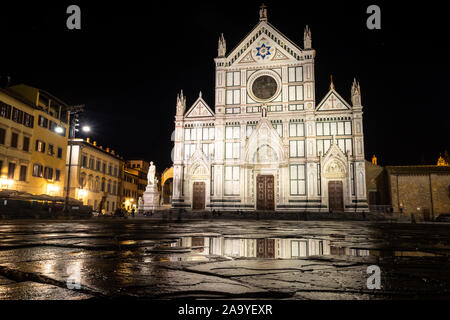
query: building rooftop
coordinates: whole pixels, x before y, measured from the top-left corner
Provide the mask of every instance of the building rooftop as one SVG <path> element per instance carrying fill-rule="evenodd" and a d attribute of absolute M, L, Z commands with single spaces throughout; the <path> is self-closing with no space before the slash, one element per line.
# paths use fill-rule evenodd
<path fill-rule="evenodd" d="M 107 147 L 108 148 L 103 148 L 102 146 L 98 146 L 95 140 L 92 143 L 88 137 L 86 140 L 80 138 L 75 138 L 77 139 L 69 139 L 68 144 L 71 145 L 85 145 L 104 153 L 119 160 L 123 161 L 123 157 L 122 157 L 117 154 L 116 154 L 114 150 Z"/>
<path fill-rule="evenodd" d="M 387 166 L 385 167 L 389 174 L 398 174 L 400 175 L 405 174 L 428 174 L 433 173 L 450 174 L 450 166 L 425 165 L 414 165 L 410 166 Z"/>
<path fill-rule="evenodd" d="M 30 101 L 18 93 L 8 89 L 9 88 L 0 88 L 0 92 L 2 92 L 7 95 L 25 104 L 31 108 L 36 109 L 38 109 L 36 105 L 35 105 Z"/>

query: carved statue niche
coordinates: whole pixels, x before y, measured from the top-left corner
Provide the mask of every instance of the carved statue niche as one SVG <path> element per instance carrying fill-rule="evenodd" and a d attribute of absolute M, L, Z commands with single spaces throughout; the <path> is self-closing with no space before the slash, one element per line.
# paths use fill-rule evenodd
<path fill-rule="evenodd" d="M 325 176 L 328 178 L 344 178 L 345 176 L 345 171 L 343 167 L 339 162 L 334 160 L 328 166 L 325 172 Z"/>

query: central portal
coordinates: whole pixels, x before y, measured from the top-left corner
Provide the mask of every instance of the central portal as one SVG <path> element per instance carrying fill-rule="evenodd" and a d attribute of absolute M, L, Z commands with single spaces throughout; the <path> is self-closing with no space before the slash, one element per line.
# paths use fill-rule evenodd
<path fill-rule="evenodd" d="M 341 181 L 329 181 L 328 186 L 329 206 L 329 210 L 332 212 L 343 212 L 344 210 L 343 193 L 343 185 Z"/>
<path fill-rule="evenodd" d="M 193 187 L 193 204 L 192 209 L 195 210 L 204 210 L 205 208 L 205 183 L 203 182 L 194 182 Z"/>
<path fill-rule="evenodd" d="M 274 175 L 257 175 L 257 210 L 275 210 L 274 195 Z"/>

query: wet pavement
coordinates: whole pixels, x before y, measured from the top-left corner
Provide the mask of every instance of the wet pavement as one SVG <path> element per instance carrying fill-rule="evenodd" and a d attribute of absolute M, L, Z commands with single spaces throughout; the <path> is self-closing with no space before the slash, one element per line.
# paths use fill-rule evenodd
<path fill-rule="evenodd" d="M 159 222 L 147 219 L 92 219 L 87 221 L 0 221 L 0 299 L 76 299 L 119 298 L 182 299 L 188 297 L 198 298 L 225 299 L 420 299 L 450 298 L 450 224 L 412 224 L 342 221 L 250 221 L 216 220 L 173 222 Z M 367 268 L 373 265 L 380 267 L 381 289 L 369 289 Z"/>

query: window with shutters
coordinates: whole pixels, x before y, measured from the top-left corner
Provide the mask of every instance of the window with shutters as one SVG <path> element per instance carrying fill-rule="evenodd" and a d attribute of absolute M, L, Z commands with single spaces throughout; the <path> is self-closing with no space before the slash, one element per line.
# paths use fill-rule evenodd
<path fill-rule="evenodd" d="M 19 180 L 22 181 L 26 181 L 27 170 L 27 166 L 22 166 L 24 165 L 20 166 L 20 173 Z"/>
<path fill-rule="evenodd" d="M 17 133 L 13 132 L 12 131 L 11 140 L 11 147 L 13 148 L 17 148 L 18 146 L 18 139 L 19 135 Z"/>
<path fill-rule="evenodd" d="M 8 179 L 9 179 L 13 180 L 14 178 L 15 171 L 16 165 L 15 163 L 9 163 L 8 166 Z"/>

